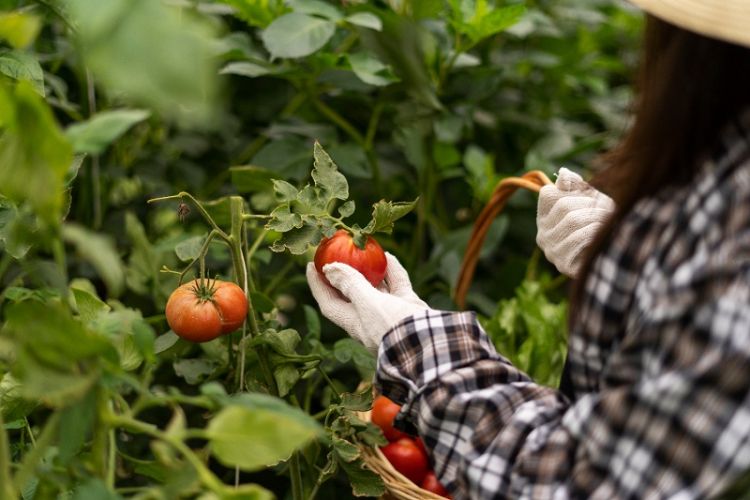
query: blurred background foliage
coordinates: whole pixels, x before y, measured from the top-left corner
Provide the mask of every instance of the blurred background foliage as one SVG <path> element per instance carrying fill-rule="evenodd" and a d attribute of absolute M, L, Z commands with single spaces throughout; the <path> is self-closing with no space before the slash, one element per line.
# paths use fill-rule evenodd
<path fill-rule="evenodd" d="M 537 168 L 551 175 L 561 166 L 587 173 L 595 156 L 613 145 L 627 125 L 630 90 L 642 21 L 640 13 L 618 0 L 395 0 L 371 2 L 356 0 L 0 0 L 0 273 L 3 315 L 7 304 L 83 290 L 115 311 L 156 335 L 157 368 L 148 374 L 150 383 L 187 390 L 200 383 L 220 379 L 228 371 L 222 353 L 183 345 L 168 335 L 162 307 L 177 281 L 159 269 L 189 260 L 207 227 L 193 214 L 182 224 L 175 205 L 146 205 L 146 199 L 187 190 L 203 201 L 220 224 L 229 218 L 224 196 L 241 193 L 252 212 L 265 213 L 275 205 L 270 179 L 279 178 L 300 186 L 309 181 L 313 141 L 320 141 L 349 180 L 350 196 L 359 208 L 354 218 L 367 222 L 367 207 L 378 200 L 420 200 L 415 212 L 397 222 L 393 234 L 380 240 L 409 270 L 417 292 L 436 308 L 454 309 L 452 291 L 473 221 L 501 178 Z M 480 316 L 499 349 L 541 382 L 556 385 L 565 354 L 565 283 L 535 250 L 535 197 L 519 192 L 494 224 L 486 242 L 467 302 Z M 314 333 L 303 345 L 330 353 L 329 374 L 343 390 L 372 373 L 374 361 L 316 315 L 302 269 L 311 256 L 272 254 L 264 245 L 254 255 L 253 276 L 266 308 L 283 325 Z M 308 412 L 327 406 L 332 394 L 317 385 L 306 392 Z M 210 253 L 210 268 L 220 273 L 230 267 L 229 253 L 218 247 Z M 44 410 L 25 409 L 20 414 L 34 430 L 48 417 Z M 283 497 L 286 485 L 262 474 L 257 481 Z M 322 489 L 350 495 L 340 478 Z M 125 466 L 122 477 L 138 474 Z"/>

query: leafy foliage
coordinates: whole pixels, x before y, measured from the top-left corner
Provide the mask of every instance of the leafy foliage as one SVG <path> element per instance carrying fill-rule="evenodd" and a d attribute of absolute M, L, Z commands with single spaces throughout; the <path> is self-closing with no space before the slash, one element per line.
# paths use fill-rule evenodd
<path fill-rule="evenodd" d="M 632 11 L 611 0 L 485 0 L 346 2 L 315 0 L 80 0 L 38 1 L 0 2 L 0 409 L 0 497 L 47 498 L 325 498 L 381 495 L 385 485 L 363 465 L 359 444 L 383 445 L 383 435 L 353 414 L 372 405 L 371 387 L 359 384 L 372 378 L 376 363 L 370 353 L 317 314 L 302 272 L 317 241 L 341 227 L 353 232 L 358 242 L 371 233 L 406 265 L 419 294 L 434 307 L 453 309 L 451 294 L 473 221 L 500 178 L 539 168 L 550 174 L 562 163 L 581 170 L 626 127 L 629 80 L 640 23 Z M 564 353 L 565 304 L 552 269 L 529 259 L 534 247 L 534 198 L 518 194 L 490 229 L 468 301 L 478 311 L 500 351 L 542 382 L 555 385 Z M 171 290 L 200 271 L 240 283 L 254 307 L 243 330 L 197 346 L 171 333 L 162 312 Z"/>

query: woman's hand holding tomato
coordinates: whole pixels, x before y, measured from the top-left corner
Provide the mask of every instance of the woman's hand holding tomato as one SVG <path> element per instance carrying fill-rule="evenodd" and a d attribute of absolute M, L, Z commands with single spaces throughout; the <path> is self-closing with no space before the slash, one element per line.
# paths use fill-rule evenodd
<path fill-rule="evenodd" d="M 389 444 L 380 449 L 395 469 L 423 489 L 450 499 L 448 492 L 439 482 L 433 471 L 429 468 L 429 461 L 425 446 L 421 438 L 413 438 L 393 427 L 393 422 L 401 407 L 386 397 L 381 395 L 375 398 L 371 415 L 371 421 L 381 429 Z"/>
<path fill-rule="evenodd" d="M 195 342 L 204 342 L 212 340 L 223 334 L 229 333 L 237 329 L 243 324 L 248 312 L 248 302 L 244 292 L 236 283 L 217 280 L 194 280 L 179 287 L 170 295 L 166 307 L 166 318 L 171 329 L 179 336 L 184 339 Z"/>

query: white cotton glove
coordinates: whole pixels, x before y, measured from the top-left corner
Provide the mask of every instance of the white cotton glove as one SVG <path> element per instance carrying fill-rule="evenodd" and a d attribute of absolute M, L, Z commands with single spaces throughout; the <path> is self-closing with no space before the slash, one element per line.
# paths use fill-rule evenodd
<path fill-rule="evenodd" d="M 537 217 L 537 243 L 549 261 L 554 264 L 559 271 L 567 276 L 574 277 L 578 274 L 585 250 L 591 244 L 599 229 L 608 219 L 615 210 L 615 203 L 610 197 L 594 188 L 584 181 L 581 176 L 565 168 L 560 168 L 555 185 L 544 186 L 539 194 Z"/>
<path fill-rule="evenodd" d="M 307 278 L 312 293 L 318 304 L 323 315 L 346 331 L 352 337 L 360 342 L 371 352 L 376 353 L 383 336 L 394 326 L 407 317 L 430 308 L 414 292 L 407 272 L 394 256 L 386 252 L 387 266 L 384 282 L 377 288 L 373 287 L 363 275 L 348 265 L 336 262 L 323 266 L 323 272 L 333 287 L 325 283 L 312 262 L 307 265 Z"/>

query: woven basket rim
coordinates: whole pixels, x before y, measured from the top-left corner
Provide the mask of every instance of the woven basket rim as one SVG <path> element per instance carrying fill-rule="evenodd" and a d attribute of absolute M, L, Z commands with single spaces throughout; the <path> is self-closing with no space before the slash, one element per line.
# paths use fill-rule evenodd
<path fill-rule="evenodd" d="M 365 465 L 371 470 L 380 476 L 383 480 L 389 493 L 399 500 L 446 500 L 446 497 L 440 496 L 423 489 L 395 469 L 387 459 L 379 448 L 360 444 L 360 448 Z M 356 412 L 357 417 L 367 422 L 371 422 L 371 411 L 364 412 Z"/>

